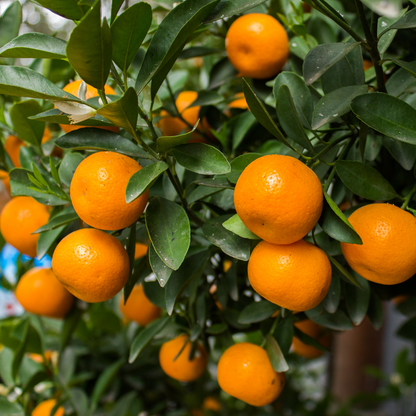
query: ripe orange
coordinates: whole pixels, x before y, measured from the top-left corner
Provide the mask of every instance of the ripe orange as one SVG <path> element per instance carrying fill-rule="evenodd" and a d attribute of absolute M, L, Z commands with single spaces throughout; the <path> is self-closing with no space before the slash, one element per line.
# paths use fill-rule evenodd
<path fill-rule="evenodd" d="M 126 203 L 125 196 L 125 190 L 130 177 L 142 168 L 134 159 L 114 152 L 98 152 L 89 156 L 79 164 L 73 176 L 70 188 L 70 194 L 74 209 L 84 222 L 93 227 L 104 230 L 117 230 L 129 226 L 139 218 L 146 206 L 148 199 L 148 191 L 131 203 Z"/>
<path fill-rule="evenodd" d="M 331 336 L 330 332 L 323 327 L 308 319 L 302 321 L 296 322 L 294 325 L 301 331 L 307 335 L 315 339 L 325 347 L 329 347 Z M 298 355 L 308 358 L 316 358 L 321 356 L 323 352 L 310 345 L 305 344 L 296 337 L 293 337 L 292 344 L 294 352 Z"/>
<path fill-rule="evenodd" d="M 135 257 L 133 258 L 137 259 L 146 255 L 147 254 L 148 246 L 147 244 L 144 244 L 136 242 L 135 247 Z"/>
<path fill-rule="evenodd" d="M 17 299 L 26 311 L 37 315 L 55 318 L 63 318 L 71 309 L 74 302 L 74 298 L 62 285 L 58 280 L 51 269 L 41 268 L 33 268 L 24 274 L 18 282 L 15 294 Z"/>
<path fill-rule="evenodd" d="M 212 396 L 209 396 L 205 398 L 203 402 L 202 408 L 206 410 L 210 410 L 216 412 L 220 412 L 222 407 L 221 404 L 217 398 Z"/>
<path fill-rule="evenodd" d="M 363 245 L 341 243 L 341 248 L 344 256 L 350 267 L 365 279 L 385 285 L 391 285 L 401 283 L 413 276 L 416 272 L 416 218 L 411 214 L 393 205 L 382 203 L 375 203 L 358 208 L 348 219 L 363 241 Z"/>
<path fill-rule="evenodd" d="M 64 87 L 63 90 L 77 97 L 82 80 L 77 80 L 71 82 Z M 66 133 L 76 130 L 89 127 L 90 126 L 80 126 L 76 125 L 60 124 L 61 129 Z M 87 84 L 87 88 L 86 97 L 87 100 L 91 98 L 99 96 L 97 89 Z M 119 127 L 115 126 L 102 127 L 94 126 L 97 128 L 108 130 L 116 133 L 119 131 Z M 109 86 L 105 84 L 104 91 L 106 95 L 114 95 L 117 93 Z"/>
<path fill-rule="evenodd" d="M 228 105 L 229 108 L 247 109 L 249 108 L 243 92 L 242 92 L 235 94 L 235 99 L 231 102 Z"/>
<path fill-rule="evenodd" d="M 284 373 L 278 373 L 274 371 L 267 354 L 264 349 L 254 344 L 244 342 L 233 345 L 226 350 L 221 357 L 218 364 L 217 376 L 219 385 L 226 393 L 243 401 L 253 406 L 261 407 L 271 403 L 280 395 L 285 383 L 285 377 Z"/>
<path fill-rule="evenodd" d="M 58 357 L 58 353 L 57 351 L 49 350 L 45 350 L 44 352 L 44 356 L 47 363 L 52 363 L 54 366 L 57 362 Z M 33 353 L 29 353 L 28 356 L 34 361 L 40 364 L 44 364 L 44 359 L 42 355 L 40 354 Z"/>
<path fill-rule="evenodd" d="M 15 167 L 21 167 L 21 166 L 19 158 L 20 147 L 25 144 L 24 143 L 21 139 L 14 135 L 9 135 L 6 139 L 4 146 L 5 151 L 7 152 L 12 162 Z"/>
<path fill-rule="evenodd" d="M 32 415 L 33 416 L 50 416 L 52 411 L 52 410 L 56 404 L 56 400 L 54 399 L 50 399 L 41 403 L 33 410 Z M 54 416 L 64 416 L 64 409 L 61 405 L 55 413 Z"/>
<path fill-rule="evenodd" d="M 255 291 L 266 299 L 280 306 L 293 311 L 305 311 L 316 307 L 324 298 L 328 292 L 331 281 L 332 272 L 330 263 L 324 251 L 303 239 L 289 245 L 277 245 L 262 241 L 254 249 L 250 257 L 248 265 L 248 276 L 250 283 Z"/>
<path fill-rule="evenodd" d="M 161 315 L 161 309 L 150 302 L 148 298 L 147 298 L 141 285 L 138 285 L 133 288 L 131 293 L 125 305 L 124 302 L 124 295 L 120 299 L 120 304 L 119 304 L 121 312 L 125 318 L 135 322 L 142 326 L 146 326 L 147 325 L 156 319 Z"/>
<path fill-rule="evenodd" d="M 128 254 L 119 240 L 105 232 L 93 229 L 81 229 L 70 234 L 60 241 L 53 254 L 52 261 L 52 268 L 59 281 L 75 296 L 83 301 L 93 303 L 106 301 L 116 295 L 126 283 L 129 275 L 129 261 Z"/>
<path fill-rule="evenodd" d="M 289 40 L 285 30 L 281 24 L 274 18 L 270 15 L 257 13 L 250 13 L 242 16 L 235 20 L 228 31 L 225 42 L 227 52 L 229 60 L 242 76 L 263 79 L 270 78 L 280 72 L 287 61 L 289 57 Z"/>
<path fill-rule="evenodd" d="M 373 61 L 371 61 L 364 59 L 363 61 L 364 71 L 366 71 L 374 66 L 372 62 Z"/>
<path fill-rule="evenodd" d="M 201 344 L 197 344 L 197 348 L 194 356 L 192 360 L 188 360 L 192 349 L 192 345 L 187 335 L 183 334 L 163 344 L 159 353 L 159 362 L 164 372 L 171 377 L 179 381 L 186 382 L 194 381 L 204 373 L 207 365 L 207 354 L 205 349 Z M 182 349 L 182 351 L 178 357 L 177 356 Z M 185 347 L 183 345 L 187 343 Z"/>
<path fill-rule="evenodd" d="M 21 253 L 32 257 L 36 257 L 36 250 L 39 234 L 31 234 L 36 230 L 47 223 L 49 219 L 49 213 L 48 208 L 30 197 L 15 197 L 8 202 L 3 209 L 0 216 L 0 227 L 1 233 L 6 241 L 14 247 Z"/>
<path fill-rule="evenodd" d="M 264 240 L 276 244 L 290 244 L 303 238 L 315 225 L 321 214 L 323 203 L 323 194 L 321 184 L 315 173 L 303 163 L 292 157 L 279 155 L 267 155 L 257 159 L 247 166 L 239 178 L 235 187 L 234 200 L 236 210 L 243 223 L 254 233 Z"/>

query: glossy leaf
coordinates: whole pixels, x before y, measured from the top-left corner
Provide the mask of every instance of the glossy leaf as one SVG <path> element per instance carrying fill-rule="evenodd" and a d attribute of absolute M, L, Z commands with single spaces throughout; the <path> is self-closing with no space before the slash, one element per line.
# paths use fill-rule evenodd
<path fill-rule="evenodd" d="M 111 22 L 113 23 L 115 20 L 119 11 L 122 6 L 124 2 L 124 0 L 113 0 L 111 4 Z"/>
<path fill-rule="evenodd" d="M 13 1 L 10 5 L 5 11 L 3 15 L 0 18 L 0 48 L 6 44 L 10 41 L 18 36 L 21 23 L 22 23 L 22 7 L 19 1 Z"/>
<path fill-rule="evenodd" d="M 274 371 L 281 373 L 282 372 L 286 372 L 289 368 L 289 367 L 281 350 L 279 345 L 275 339 L 272 335 L 268 335 L 266 339 L 267 339 L 266 343 L 265 348 Z"/>
<path fill-rule="evenodd" d="M 231 63 L 228 58 L 224 58 L 217 62 L 213 67 L 210 73 L 210 77 L 209 84 L 207 89 L 210 90 L 214 89 L 222 85 L 227 82 L 229 82 L 235 79 L 238 72 Z"/>
<path fill-rule="evenodd" d="M 177 5 L 162 21 L 158 27 L 151 41 L 136 81 L 136 90 L 139 94 L 158 71 L 179 51 L 183 49 L 186 41 L 202 22 L 213 10 L 217 4 L 219 0 L 188 0 L 188 1 Z"/>
<path fill-rule="evenodd" d="M 254 302 L 245 307 L 240 313 L 238 318 L 238 322 L 244 324 L 248 324 L 260 322 L 271 317 L 274 313 L 281 309 L 279 306 L 270 302 L 265 300 L 258 302 Z"/>
<path fill-rule="evenodd" d="M 332 268 L 334 274 L 339 274 L 337 275 L 343 279 L 343 280 L 360 288 L 361 288 L 361 286 L 354 276 L 345 268 L 332 256 L 327 253 L 326 253 L 328 257 L 332 264 L 335 268 Z"/>
<path fill-rule="evenodd" d="M 144 2 L 140 2 L 132 5 L 114 20 L 111 27 L 111 32 L 113 51 L 113 60 L 123 72 L 127 70 L 132 62 L 138 51 L 149 29 L 152 22 L 152 10 L 150 5 Z"/>
<path fill-rule="evenodd" d="M 180 60 L 189 59 L 196 57 L 200 57 L 210 55 L 212 54 L 223 53 L 221 49 L 205 47 L 203 46 L 194 46 L 186 49 L 182 51 L 179 57 Z"/>
<path fill-rule="evenodd" d="M 170 268 L 174 270 L 178 269 L 184 260 L 190 244 L 190 225 L 188 217 L 183 208 L 175 203 L 160 197 L 155 197 L 150 202 L 146 210 L 146 225 L 151 241 L 156 252 L 164 263 Z"/>
<path fill-rule="evenodd" d="M 345 285 L 345 298 L 347 310 L 350 317 L 354 325 L 359 325 L 364 319 L 366 315 L 369 305 L 370 299 L 370 287 L 368 281 L 355 273 L 353 274 L 362 287 L 362 289 L 357 288 L 356 286 L 350 285 Z"/>
<path fill-rule="evenodd" d="M 66 43 L 64 40 L 41 33 L 26 33 L 15 38 L 9 42 L 0 49 L 0 57 L 13 58 L 28 58 L 51 59 L 62 59 L 66 58 Z"/>
<path fill-rule="evenodd" d="M 49 220 L 47 224 L 39 228 L 35 231 L 34 230 L 33 234 L 42 233 L 59 228 L 64 225 L 68 224 L 74 221 L 79 219 L 78 215 L 74 212 L 70 213 L 60 214 L 55 216 L 50 220 Z"/>
<path fill-rule="evenodd" d="M 252 162 L 263 155 L 256 153 L 246 153 L 237 157 L 231 161 L 231 172 L 227 174 L 227 179 L 232 183 L 237 183 L 238 178 L 246 167 Z"/>
<path fill-rule="evenodd" d="M 391 0 L 387 1 L 383 0 L 361 0 L 366 6 L 376 13 L 382 16 L 390 17 L 391 18 L 395 18 L 399 17 L 402 7 L 401 0 Z"/>
<path fill-rule="evenodd" d="M 377 32 L 379 38 L 378 45 L 378 49 L 381 56 L 385 53 L 390 45 L 393 41 L 397 33 L 397 29 L 390 29 L 390 26 L 394 23 L 396 19 L 390 19 L 386 17 L 381 17 L 378 19 Z"/>
<path fill-rule="evenodd" d="M 86 10 L 87 10 L 86 6 L 80 6 L 78 0 L 31 0 L 35 3 L 40 5 L 59 15 L 68 19 L 76 20 L 80 20 L 84 15 Z"/>
<path fill-rule="evenodd" d="M 312 309 L 305 312 L 308 318 L 318 324 L 334 330 L 339 330 L 343 331 L 352 329 L 353 327 L 351 322 L 345 313 L 339 308 L 335 313 L 331 314 L 326 311 L 321 304 L 316 307 Z"/>
<path fill-rule="evenodd" d="M 233 215 L 233 216 L 223 223 L 223 227 L 237 235 L 243 238 L 257 240 L 261 238 L 259 237 L 250 231 L 244 224 L 241 220 L 238 214 Z"/>
<path fill-rule="evenodd" d="M 71 153 L 66 154 L 63 159 L 59 167 L 59 175 L 62 182 L 69 188 L 72 180 L 73 175 L 77 167 L 84 159 L 82 155 L 78 153 Z"/>
<path fill-rule="evenodd" d="M 359 43 L 332 43 L 328 44 L 319 45 L 310 51 L 306 56 L 303 69 L 304 73 L 304 78 L 307 85 L 311 85 L 316 81 L 330 68 L 336 63 L 351 52 L 354 49 L 359 46 Z"/>
<path fill-rule="evenodd" d="M 4 415 L 5 416 L 25 416 L 25 412 L 23 408 L 19 403 L 10 401 L 4 396 L 0 396 L 0 414 Z"/>
<path fill-rule="evenodd" d="M 314 37 L 307 33 L 306 37 L 307 41 L 302 37 L 296 36 L 290 39 L 290 52 L 297 56 L 300 59 L 304 60 L 309 51 L 318 45 L 318 41 Z"/>
<path fill-rule="evenodd" d="M 112 54 L 111 32 L 105 19 L 101 24 L 101 4 L 100 0 L 96 0 L 92 8 L 87 12 L 78 25 L 74 28 L 68 41 L 66 51 L 68 59 L 71 65 L 86 83 L 98 89 L 102 90 L 106 82 L 110 70 Z"/>
<path fill-rule="evenodd" d="M 267 0 L 221 0 L 213 11 L 206 19 L 204 23 L 212 22 L 221 19 L 235 15 L 242 14 L 251 9 L 265 2 Z"/>
<path fill-rule="evenodd" d="M 416 26 L 416 9 L 411 9 L 405 14 L 397 21 L 390 26 L 389 29 L 400 29 L 415 28 Z"/>
<path fill-rule="evenodd" d="M 244 261 L 248 261 L 250 254 L 250 240 L 242 238 L 230 231 L 229 231 L 223 227 L 223 223 L 230 217 L 228 215 L 209 219 L 203 226 L 203 231 L 208 240 L 215 245 L 221 248 L 222 251 L 232 257 Z"/>
<path fill-rule="evenodd" d="M 350 161 L 336 161 L 336 169 L 337 173 L 344 185 L 356 194 L 364 198 L 372 200 L 379 200 L 384 201 L 393 199 L 397 197 L 397 194 L 394 189 L 386 179 L 375 169 L 360 162 Z"/>
<path fill-rule="evenodd" d="M 44 232 L 40 234 L 37 243 L 37 255 L 40 259 L 45 255 L 57 240 L 58 238 L 68 226 L 67 225 L 63 225 L 59 227 L 49 231 Z"/>
<path fill-rule="evenodd" d="M 352 102 L 351 108 L 355 115 L 367 125 L 377 131 L 388 136 L 407 143 L 416 145 L 416 110 L 403 101 L 390 95 L 382 93 L 375 93 L 373 94 L 366 94 L 355 98 Z"/>
<path fill-rule="evenodd" d="M 153 245 L 149 245 L 149 262 L 152 270 L 155 274 L 158 281 L 161 287 L 164 287 L 168 281 L 173 271 L 173 270 L 166 265 L 160 258 L 153 247 Z"/>
<path fill-rule="evenodd" d="M 386 136 L 384 136 L 382 141 L 384 146 L 390 153 L 400 164 L 404 169 L 408 171 L 412 169 L 415 163 L 416 159 L 416 146 L 411 144 L 395 140 Z"/>
<path fill-rule="evenodd" d="M 226 177 L 221 175 L 216 177 L 210 178 L 206 178 L 198 179 L 192 183 L 208 187 L 226 189 L 234 189 L 234 187 L 226 178 Z"/>
<path fill-rule="evenodd" d="M 379 297 L 372 291 L 371 290 L 370 302 L 369 307 L 367 313 L 367 315 L 371 323 L 376 330 L 379 330 L 382 326 L 384 321 L 383 316 L 383 305 Z"/>
<path fill-rule="evenodd" d="M 328 123 L 329 123 L 346 114 L 351 110 L 350 106 L 353 99 L 359 95 L 365 94 L 368 90 L 368 88 L 365 84 L 361 86 L 351 86 L 338 89 L 324 96 L 316 105 L 313 114 L 312 128 L 316 130 Z"/>
<path fill-rule="evenodd" d="M 168 165 L 164 162 L 160 161 L 161 162 L 156 162 L 146 166 L 131 176 L 127 185 L 125 193 L 126 195 L 126 202 L 129 203 L 136 199 L 149 189 L 149 188 L 164 171 L 168 169 Z"/>
<path fill-rule="evenodd" d="M 199 119 L 195 125 L 192 130 L 186 133 L 173 136 L 161 136 L 157 138 L 156 142 L 157 146 L 157 150 L 160 152 L 166 152 L 174 147 L 182 145 L 187 143 L 192 137 L 199 123 Z"/>
<path fill-rule="evenodd" d="M 201 143 L 193 143 L 175 147 L 170 151 L 180 165 L 193 172 L 208 175 L 225 174 L 231 171 L 231 167 L 227 159 L 219 150 L 212 146 Z"/>
<path fill-rule="evenodd" d="M 340 280 L 336 274 L 333 273 L 330 287 L 327 294 L 322 303 L 326 311 L 330 313 L 335 313 L 338 307 L 340 301 L 341 289 L 341 284 Z"/>
<path fill-rule="evenodd" d="M 97 114 L 104 116 L 115 125 L 121 127 L 131 134 L 134 138 L 136 135 L 136 127 L 138 115 L 138 99 L 136 94 L 134 88 L 130 87 L 121 98 L 116 101 L 112 102 L 97 110 Z"/>
<path fill-rule="evenodd" d="M 54 143 L 58 146 L 65 149 L 82 150 L 91 150 L 114 151 L 129 156 L 137 158 L 151 158 L 146 152 L 129 140 L 115 133 L 106 130 L 90 128 L 85 128 L 73 131 L 57 139 Z"/>
<path fill-rule="evenodd" d="M 186 108 L 189 108 L 197 106 L 201 106 L 216 105 L 221 103 L 225 100 L 224 99 L 221 95 L 216 92 L 212 91 L 200 91 L 195 101 L 191 102 L 193 103 Z"/>
<path fill-rule="evenodd" d="M 256 123 L 257 121 L 254 115 L 250 111 L 246 111 L 234 117 L 232 121 L 233 125 L 232 140 L 232 148 L 233 150 L 237 149 L 244 139 L 248 133 Z"/>

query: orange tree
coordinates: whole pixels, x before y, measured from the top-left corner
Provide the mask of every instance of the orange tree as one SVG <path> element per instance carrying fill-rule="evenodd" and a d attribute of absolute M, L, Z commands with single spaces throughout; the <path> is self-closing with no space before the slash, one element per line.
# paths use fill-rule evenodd
<path fill-rule="evenodd" d="M 0 373 L 1 381 L 0 414 L 5 415 L 131 415 L 140 413 L 169 415 L 232 414 L 326 414 L 330 397 L 313 404 L 292 382 L 300 362 L 289 350 L 295 336 L 294 351 L 306 357 L 318 357 L 329 348 L 330 331 L 350 330 L 367 316 L 377 330 L 383 324 L 382 301 L 406 294 L 400 309 L 409 318 L 399 330 L 401 336 L 415 341 L 416 204 L 415 199 L 416 124 L 414 51 L 416 12 L 413 1 L 357 0 L 352 1 L 320 0 L 187 0 L 183 2 L 155 1 L 153 11 L 149 3 L 112 0 L 109 18 L 103 18 L 100 1 L 38 0 L 34 3 L 76 23 L 67 41 L 41 33 L 20 33 L 21 5 L 15 0 L 0 18 L 0 127 L 3 138 L 0 148 L 0 166 L 6 187 L 10 182 L 12 199 L 0 219 L 2 237 L 24 254 L 51 255 L 52 271 L 33 270 L 33 260 L 19 261 L 17 284 L 2 277 L 2 286 L 15 291 L 27 313 L 0 322 Z M 397 362 L 404 386 L 415 385 L 414 364 L 404 352 Z M 17 58 L 32 58 L 30 66 L 16 65 Z"/>

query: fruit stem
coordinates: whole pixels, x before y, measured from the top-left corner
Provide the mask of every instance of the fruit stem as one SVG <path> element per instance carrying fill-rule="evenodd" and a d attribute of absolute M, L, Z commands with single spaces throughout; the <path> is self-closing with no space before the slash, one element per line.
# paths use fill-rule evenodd
<path fill-rule="evenodd" d="M 275 331 L 279 321 L 280 321 L 281 316 L 280 312 L 276 317 L 274 321 L 272 326 L 266 336 L 264 337 L 262 342 L 260 346 L 263 348 L 265 347 L 267 340 L 268 336 L 272 335 Z"/>
<path fill-rule="evenodd" d="M 401 209 L 406 210 L 411 199 L 416 192 L 416 184 L 413 189 L 411 191 L 406 197 L 401 207 Z"/>

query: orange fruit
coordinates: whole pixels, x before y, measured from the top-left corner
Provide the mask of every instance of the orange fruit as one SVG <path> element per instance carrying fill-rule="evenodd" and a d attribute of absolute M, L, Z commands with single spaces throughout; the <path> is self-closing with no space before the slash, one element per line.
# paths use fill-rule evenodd
<path fill-rule="evenodd" d="M 11 191 L 10 179 L 8 173 L 4 171 L 1 171 L 1 179 L 3 182 L 5 188 L 9 195 L 10 195 Z"/>
<path fill-rule="evenodd" d="M 189 340 L 187 335 L 183 334 L 163 344 L 159 353 L 159 360 L 162 370 L 171 377 L 179 381 L 186 382 L 194 381 L 204 373 L 207 365 L 207 354 L 205 348 L 198 342 L 195 354 L 191 361 L 189 358 L 192 348 L 192 344 Z M 177 356 L 179 352 L 181 352 L 179 356 Z"/>
<path fill-rule="evenodd" d="M 304 2 L 302 2 L 302 8 L 305 14 L 306 13 L 310 13 L 312 9 L 311 6 L 310 6 Z"/>
<path fill-rule="evenodd" d="M 364 59 L 363 62 L 364 67 L 364 71 L 366 71 L 374 66 L 372 62 L 373 61 L 371 61 Z"/>
<path fill-rule="evenodd" d="M 15 294 L 17 299 L 26 311 L 37 315 L 55 318 L 63 318 L 71 309 L 74 302 L 74 298 L 62 285 L 58 280 L 51 269 L 41 268 L 33 268 L 24 274 L 19 281 L 17 285 Z"/>
<path fill-rule="evenodd" d="M 44 133 L 42 139 L 41 144 L 43 144 L 47 142 L 53 138 L 52 134 L 49 128 L 47 127 L 45 127 Z M 61 158 L 62 158 L 63 154 L 63 149 L 62 149 L 58 147 L 56 145 L 51 153 L 51 156 L 55 156 Z"/>
<path fill-rule="evenodd" d="M 20 253 L 25 254 L 31 257 L 36 257 L 37 242 L 40 234 L 31 234 L 36 230 L 47 223 L 49 219 L 49 212 L 47 207 L 30 197 L 20 196 L 11 199 L 4 207 L 0 216 L 0 229 L 5 241 L 17 249 Z"/>
<path fill-rule="evenodd" d="M 50 399 L 41 403 L 33 410 L 32 415 L 33 416 L 50 416 L 53 409 L 57 402 L 55 399 Z M 61 405 L 54 414 L 54 416 L 64 416 L 64 409 Z"/>
<path fill-rule="evenodd" d="M 248 276 L 250 283 L 255 291 L 269 301 L 292 311 L 304 311 L 314 308 L 323 300 L 327 293 L 331 282 L 332 270 L 329 260 L 324 251 L 303 239 L 289 245 L 275 245 L 262 240 L 254 249 L 250 257 L 248 265 Z"/>
<path fill-rule="evenodd" d="M 359 208 L 349 217 L 349 221 L 363 241 L 363 245 L 341 243 L 341 248 L 344 256 L 350 267 L 361 276 L 367 280 L 386 285 L 391 285 L 401 283 L 413 276 L 416 272 L 416 218 L 411 214 L 393 205 L 382 203 L 374 203 Z"/>
<path fill-rule="evenodd" d="M 137 220 L 145 209 L 148 199 L 148 190 L 131 203 L 126 203 L 125 190 L 131 176 L 142 168 L 133 158 L 110 151 L 94 153 L 83 160 L 78 166 L 73 176 L 70 188 L 71 201 L 76 212 L 83 221 L 93 227 L 104 230 L 118 230 L 129 226 Z"/>
<path fill-rule="evenodd" d="M 106 301 L 116 295 L 126 283 L 129 275 L 129 261 L 128 254 L 119 240 L 105 232 L 93 229 L 82 229 L 71 233 L 59 242 L 53 254 L 52 261 L 52 268 L 59 281 L 75 296 L 83 301 L 93 303 Z"/>
<path fill-rule="evenodd" d="M 49 350 L 45 350 L 44 354 L 45 358 L 48 363 L 57 362 L 58 354 L 58 352 L 56 351 Z M 30 353 L 27 355 L 34 361 L 40 364 L 44 364 L 44 360 L 42 354 Z"/>
<path fill-rule="evenodd" d="M 294 326 L 307 335 L 315 339 L 325 347 L 329 347 L 331 336 L 330 332 L 320 325 L 308 319 L 294 323 Z M 323 355 L 323 351 L 319 350 L 313 346 L 305 344 L 296 337 L 293 337 L 292 344 L 294 352 L 298 355 L 308 358 L 315 358 L 319 357 Z"/>
<path fill-rule="evenodd" d="M 285 383 L 285 377 L 284 373 L 278 373 L 274 371 L 267 354 L 264 349 L 254 344 L 243 342 L 234 345 L 228 348 L 222 355 L 218 364 L 217 376 L 219 385 L 226 393 L 251 405 L 259 407 L 267 405 L 271 403 L 280 395 Z"/>
<path fill-rule="evenodd" d="M 267 155 L 257 159 L 247 166 L 237 181 L 234 194 L 234 201 L 236 210 L 241 220 L 249 229 L 263 240 L 276 244 L 290 244 L 303 238 L 315 225 L 321 214 L 323 203 L 323 195 L 321 183 L 315 173 L 303 163 L 292 157 L 279 155 Z"/>
<path fill-rule="evenodd" d="M 161 315 L 161 309 L 150 302 L 148 298 L 147 298 L 141 285 L 138 285 L 133 288 L 131 293 L 127 300 L 126 304 L 124 304 L 124 296 L 121 297 L 119 306 L 122 314 L 126 318 L 137 323 L 141 326 L 145 326 L 147 325 L 156 319 Z"/>
<path fill-rule="evenodd" d="M 64 87 L 63 90 L 77 97 L 82 80 L 77 80 L 71 82 Z M 66 133 L 83 128 L 92 127 L 90 126 L 81 126 L 69 124 L 59 124 L 62 130 Z M 86 98 L 87 100 L 91 98 L 99 96 L 97 89 L 87 84 Z M 95 126 L 93 127 L 111 131 L 116 133 L 119 131 L 119 127 L 115 126 L 110 126 L 106 127 L 102 126 Z M 106 95 L 116 95 L 116 92 L 109 86 L 105 84 L 104 91 Z"/>
<path fill-rule="evenodd" d="M 397 306 L 407 301 L 410 297 L 410 295 L 398 295 L 391 299 L 393 303 Z"/>
<path fill-rule="evenodd" d="M 146 255 L 147 254 L 148 246 L 147 244 L 144 244 L 136 242 L 135 247 L 135 257 L 133 258 L 137 259 L 142 257 Z"/>
<path fill-rule="evenodd" d="M 239 72 L 242 76 L 260 79 L 264 79 L 272 77 L 282 70 L 289 57 L 289 40 L 285 30 L 281 24 L 274 18 L 266 14 L 256 13 L 252 13 L 241 16 L 233 22 L 228 31 L 225 42 L 226 49 L 228 57 L 232 64 Z"/>
<path fill-rule="evenodd" d="M 231 102 L 228 105 L 229 108 L 248 109 L 249 109 L 248 104 L 246 100 L 243 92 L 242 92 L 235 94 L 235 99 Z"/>
<path fill-rule="evenodd" d="M 9 135 L 6 139 L 4 146 L 5 151 L 7 152 L 12 162 L 15 167 L 21 167 L 20 161 L 19 159 L 20 147 L 24 145 L 24 143 L 21 139 L 14 135 Z"/>
<path fill-rule="evenodd" d="M 212 396 L 209 396 L 205 398 L 203 402 L 202 408 L 206 410 L 210 410 L 216 412 L 220 412 L 222 407 L 221 404 L 218 400 L 218 399 Z"/>

